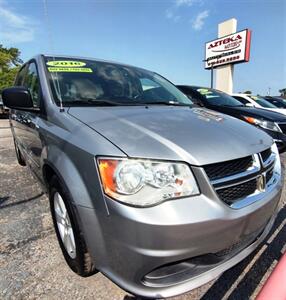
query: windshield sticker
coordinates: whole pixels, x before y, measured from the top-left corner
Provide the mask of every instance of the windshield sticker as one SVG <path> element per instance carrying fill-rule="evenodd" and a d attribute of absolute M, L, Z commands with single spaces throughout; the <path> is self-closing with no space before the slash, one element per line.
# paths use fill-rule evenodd
<path fill-rule="evenodd" d="M 198 89 L 197 91 L 202 95 L 212 94 L 212 92 L 210 90 L 206 89 Z"/>
<path fill-rule="evenodd" d="M 51 72 L 68 72 L 72 73 L 76 72 L 81 73 L 91 73 L 94 71 L 90 68 L 86 68 L 70 67 L 48 67 L 48 71 Z"/>
<path fill-rule="evenodd" d="M 257 100 L 258 100 L 260 99 L 256 96 L 251 96 L 249 97 L 256 101 Z"/>
<path fill-rule="evenodd" d="M 71 61 L 67 60 L 69 61 L 50 61 L 46 63 L 48 66 L 61 67 L 82 67 L 86 65 L 86 63 L 85 62 L 77 61 Z"/>

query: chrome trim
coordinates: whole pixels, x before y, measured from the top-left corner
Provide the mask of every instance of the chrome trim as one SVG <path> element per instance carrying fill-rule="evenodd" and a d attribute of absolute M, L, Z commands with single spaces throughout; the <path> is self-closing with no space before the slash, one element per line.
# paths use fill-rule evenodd
<path fill-rule="evenodd" d="M 243 184 L 252 180 L 256 179 L 262 175 L 260 172 L 259 174 L 257 174 L 254 176 L 250 178 L 245 179 L 238 182 L 232 183 L 217 187 L 214 187 L 216 191 L 219 190 L 227 188 L 232 187 Z"/>
<path fill-rule="evenodd" d="M 282 140 L 274 139 L 272 140 L 276 143 L 283 143 L 283 141 Z"/>
<path fill-rule="evenodd" d="M 264 194 L 266 193 L 270 193 L 275 187 L 277 182 L 279 181 L 280 175 L 276 173 L 274 173 L 270 184 L 269 182 L 266 186 L 266 190 L 264 192 L 260 192 L 257 190 L 252 194 L 244 198 L 236 200 L 236 202 L 230 205 L 231 208 L 236 209 L 240 209 L 244 207 L 252 204 L 258 201 L 259 201 L 265 197 Z"/>
<path fill-rule="evenodd" d="M 276 158 L 276 154 L 272 152 L 271 154 L 266 161 L 263 161 L 262 156 L 261 158 L 261 154 L 258 155 L 260 155 L 263 167 L 266 168 L 273 163 L 274 165 Z"/>
<path fill-rule="evenodd" d="M 220 184 L 223 183 L 230 181 L 237 180 L 244 177 L 257 173 L 261 170 L 261 166 L 259 161 L 258 154 L 254 154 L 253 156 L 252 154 L 253 159 L 253 163 L 246 171 L 233 175 L 214 180 L 211 180 L 211 184 L 214 185 Z"/>
<path fill-rule="evenodd" d="M 277 154 L 273 152 L 271 147 L 272 152 L 265 162 L 264 162 L 260 153 L 253 155 L 253 162 L 252 166 L 245 171 L 241 173 L 234 175 L 229 176 L 219 179 L 210 181 L 215 191 L 219 191 L 219 190 L 243 184 L 252 180 L 256 180 L 260 177 L 263 177 L 264 183 L 263 189 L 259 190 L 258 183 L 256 184 L 256 188 L 255 192 L 245 197 L 241 198 L 234 199 L 235 202 L 229 205 L 222 200 L 220 200 L 231 208 L 235 209 L 239 209 L 249 205 L 260 200 L 264 197 L 265 193 L 271 192 L 279 181 L 280 176 L 279 172 L 275 171 L 276 156 Z M 266 176 L 270 171 L 274 171 L 272 177 L 266 183 Z M 218 187 L 214 186 L 222 183 L 227 183 Z M 229 182 L 236 180 L 238 182 L 231 183 Z M 219 195 L 216 196 L 220 199 Z"/>
<path fill-rule="evenodd" d="M 282 122 L 276 123 L 278 122 L 273 122 L 277 127 L 279 130 L 279 132 L 283 133 L 283 132 L 280 127 L 279 124 L 286 124 L 286 123 Z"/>

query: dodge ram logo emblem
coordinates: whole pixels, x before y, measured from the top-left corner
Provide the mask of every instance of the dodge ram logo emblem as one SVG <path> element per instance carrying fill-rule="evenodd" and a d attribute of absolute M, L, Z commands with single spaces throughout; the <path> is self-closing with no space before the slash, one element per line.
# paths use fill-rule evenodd
<path fill-rule="evenodd" d="M 260 175 L 257 179 L 257 189 L 261 192 L 265 191 L 266 181 L 266 179 L 265 174 Z"/>

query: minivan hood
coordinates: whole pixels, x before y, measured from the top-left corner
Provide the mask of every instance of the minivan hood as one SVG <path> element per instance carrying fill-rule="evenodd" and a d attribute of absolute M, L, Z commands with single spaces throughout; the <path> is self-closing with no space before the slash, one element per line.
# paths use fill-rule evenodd
<path fill-rule="evenodd" d="M 205 109 L 199 108 L 151 105 L 150 106 L 88 107 L 71 107 L 67 112 L 106 138 L 130 157 L 187 161 L 191 164 L 196 165 L 201 165 L 234 159 L 262 151 L 269 147 L 273 142 L 271 137 L 255 127 L 237 119 L 220 113 Z M 108 155 L 106 152 L 99 155 Z"/>

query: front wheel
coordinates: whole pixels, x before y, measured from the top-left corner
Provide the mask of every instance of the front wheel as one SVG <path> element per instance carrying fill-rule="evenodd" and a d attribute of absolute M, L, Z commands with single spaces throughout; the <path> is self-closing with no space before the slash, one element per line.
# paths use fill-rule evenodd
<path fill-rule="evenodd" d="M 49 193 L 51 213 L 58 241 L 65 259 L 70 268 L 76 273 L 81 276 L 86 277 L 94 274 L 96 271 L 82 234 L 78 225 L 75 215 L 73 206 L 69 194 L 63 185 L 59 181 L 57 177 L 53 177 L 50 183 L 50 188 Z"/>

